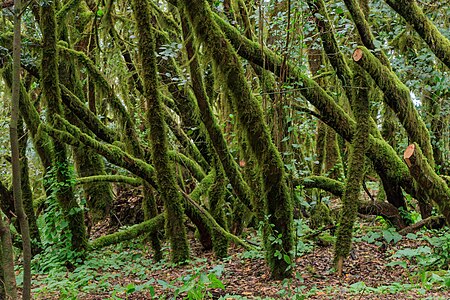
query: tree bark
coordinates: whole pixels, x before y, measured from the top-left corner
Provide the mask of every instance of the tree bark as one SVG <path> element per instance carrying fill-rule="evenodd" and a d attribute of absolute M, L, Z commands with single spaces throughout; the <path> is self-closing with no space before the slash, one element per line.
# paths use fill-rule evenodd
<path fill-rule="evenodd" d="M 20 89 L 21 80 L 20 75 L 21 39 L 21 25 L 22 7 L 21 0 L 14 0 L 14 32 L 13 55 L 12 91 L 11 110 L 10 133 L 11 152 L 12 172 L 13 192 L 15 212 L 19 221 L 22 240 L 23 262 L 24 273 L 23 274 L 23 292 L 22 296 L 24 300 L 31 299 L 31 242 L 29 225 L 27 215 L 25 211 L 22 195 L 20 156 L 18 130 L 19 117 Z"/>

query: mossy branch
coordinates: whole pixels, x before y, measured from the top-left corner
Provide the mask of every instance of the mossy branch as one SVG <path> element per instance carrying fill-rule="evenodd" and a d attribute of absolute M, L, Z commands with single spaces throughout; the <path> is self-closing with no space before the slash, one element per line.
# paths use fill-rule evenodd
<path fill-rule="evenodd" d="M 299 88 L 302 95 L 306 99 L 320 111 L 320 119 L 335 130 L 338 134 L 351 143 L 355 132 L 356 123 L 334 100 L 328 93 L 313 80 L 301 73 L 301 71 L 292 64 L 287 62 L 288 73 L 288 77 L 292 78 L 294 82 L 299 82 Z M 372 135 L 369 135 L 369 145 L 367 154 L 374 164 L 378 172 L 388 174 L 390 181 L 406 188 L 408 193 L 412 193 L 413 189 L 411 184 L 412 180 L 406 167 L 394 150 L 387 142 Z M 214 14 L 214 19 L 227 36 L 240 56 L 278 75 L 282 65 L 282 58 L 265 47 L 263 49 L 263 55 L 259 44 L 246 38 L 235 28 L 224 20 L 219 15 Z"/>
<path fill-rule="evenodd" d="M 96 176 L 80 177 L 76 179 L 76 184 L 94 183 L 101 182 L 108 182 L 125 183 L 134 186 L 140 186 L 143 184 L 142 180 L 138 178 L 120 175 L 94 175 Z"/>
<path fill-rule="evenodd" d="M 140 145 L 138 135 L 136 131 L 134 122 L 131 117 L 126 108 L 118 98 L 111 87 L 103 74 L 98 69 L 90 58 L 83 52 L 68 48 L 61 44 L 58 44 L 58 49 L 67 53 L 73 56 L 83 65 L 87 68 L 92 79 L 107 95 L 108 103 L 118 117 L 120 122 L 125 129 L 124 137 L 129 143 L 128 147 L 129 147 L 133 155 L 141 158 L 144 157 L 144 152 Z"/>
<path fill-rule="evenodd" d="M 274 144 L 264 117 L 261 105 L 253 95 L 248 84 L 239 58 L 235 50 L 214 21 L 209 5 L 206 1 L 200 0 L 191 1 L 183 0 L 183 4 L 192 28 L 200 42 L 204 43 L 206 52 L 213 60 L 217 68 L 217 76 L 222 79 L 223 84 L 229 94 L 230 106 L 234 109 L 238 119 L 247 138 L 249 146 L 261 169 L 269 224 L 274 224 L 272 231 L 281 236 L 281 243 L 277 245 L 266 242 L 267 257 L 273 278 L 284 278 L 290 275 L 292 270 L 288 268 L 287 260 L 279 260 L 275 255 L 277 251 L 291 257 L 293 246 L 293 211 L 291 198 L 286 185 L 284 168 L 281 156 Z M 266 230 L 265 234 L 272 234 Z"/>
<path fill-rule="evenodd" d="M 196 98 L 199 109 L 201 120 L 205 126 L 208 133 L 212 146 L 211 151 L 215 151 L 220 160 L 226 175 L 229 179 L 235 193 L 242 203 L 244 203 L 251 211 L 253 202 L 252 199 L 253 195 L 247 183 L 244 179 L 235 160 L 232 156 L 224 136 L 210 105 L 210 100 L 206 93 L 202 75 L 202 69 L 195 55 L 194 43 L 190 35 L 191 29 L 185 14 L 181 15 L 183 35 L 186 45 L 186 49 L 187 55 L 190 61 L 189 67 L 192 83 L 192 88 Z"/>
<path fill-rule="evenodd" d="M 442 34 L 434 24 L 426 16 L 415 0 L 386 0 L 386 3 L 389 5 L 407 21 L 427 44 L 437 57 L 450 69 L 450 40 Z"/>
<path fill-rule="evenodd" d="M 351 140 L 354 133 L 354 129 L 356 125 L 355 121 L 342 109 L 328 93 L 313 80 L 302 73 L 300 69 L 290 62 L 285 63 L 287 77 L 292 79 L 292 82 L 296 82 L 300 92 L 304 97 L 318 109 L 322 117 L 321 120 L 333 128 L 343 137 L 348 140 Z M 229 40 L 240 56 L 276 74 L 280 74 L 283 67 L 283 59 L 267 48 L 261 49 L 261 45 L 244 37 L 237 29 L 224 20 L 219 15 L 214 14 L 214 19 L 221 29 L 226 35 Z"/>
<path fill-rule="evenodd" d="M 343 194 L 345 186 L 345 184 L 339 181 L 323 176 L 308 176 L 297 182 L 296 183 L 297 185 L 301 185 L 305 188 L 318 188 L 326 191 L 331 193 L 336 196 L 341 197 Z"/>
<path fill-rule="evenodd" d="M 238 245 L 242 246 L 244 249 L 249 250 L 257 250 L 252 246 L 238 237 L 230 233 L 221 227 L 208 211 L 203 208 L 195 201 L 188 195 L 185 192 L 181 191 L 183 195 L 183 196 L 187 202 L 187 205 L 192 206 L 198 211 L 200 212 L 204 219 L 210 226 L 212 229 L 217 231 L 225 237 L 229 239 Z"/>
<path fill-rule="evenodd" d="M 436 202 L 440 212 L 444 215 L 446 221 L 450 226 L 450 189 L 446 182 L 438 175 L 434 171 L 417 143 L 415 143 L 408 146 L 404 153 L 404 158 L 411 174 L 426 194 Z"/>
<path fill-rule="evenodd" d="M 96 239 L 89 244 L 89 249 L 98 249 L 114 244 L 134 239 L 139 236 L 145 234 L 153 234 L 164 227 L 164 214 L 160 214 L 155 217 L 149 220 L 143 222 L 139 224 L 134 225 L 126 229 L 115 233 L 100 237 Z"/>
<path fill-rule="evenodd" d="M 100 138 L 106 142 L 110 143 L 114 143 L 116 139 L 115 134 L 111 129 L 107 128 L 89 108 L 85 106 L 81 100 L 66 87 L 62 84 L 60 84 L 62 94 L 62 98 L 63 104 L 73 112 L 93 133 Z"/>
<path fill-rule="evenodd" d="M 174 161 L 179 162 L 177 163 L 184 167 L 198 180 L 202 180 L 206 175 L 206 174 L 200 165 L 195 161 L 183 154 L 175 151 L 168 151 L 169 158 Z"/>
<path fill-rule="evenodd" d="M 431 165 L 434 166 L 433 152 L 430 140 L 430 135 L 424 122 L 415 108 L 409 90 L 399 79 L 396 74 L 381 63 L 367 48 L 360 46 L 353 52 L 353 60 L 370 74 L 385 95 L 384 99 L 397 115 L 411 140 L 418 143 L 424 152 Z"/>
<path fill-rule="evenodd" d="M 153 177 L 154 175 L 154 167 L 143 161 L 130 155 L 114 145 L 105 144 L 98 141 L 86 134 L 76 127 L 72 125 L 62 118 L 58 116 L 56 119 L 60 128 L 64 128 L 66 131 L 56 129 L 45 124 L 41 124 L 39 127 L 39 131 L 44 131 L 60 141 L 73 146 L 78 147 L 84 144 L 103 156 L 115 165 L 122 167 L 145 180 L 153 186 L 156 187 Z"/>

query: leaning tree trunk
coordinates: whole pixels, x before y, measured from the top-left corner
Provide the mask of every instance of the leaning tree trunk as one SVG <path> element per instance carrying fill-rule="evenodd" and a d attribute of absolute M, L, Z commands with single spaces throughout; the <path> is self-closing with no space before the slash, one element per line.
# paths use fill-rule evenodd
<path fill-rule="evenodd" d="M 280 155 L 272 141 L 268 128 L 265 122 L 261 106 L 253 96 L 245 78 L 241 63 L 235 51 L 218 26 L 213 20 L 212 13 L 206 1 L 201 0 L 189 1 L 180 1 L 180 6 L 184 6 L 193 29 L 200 41 L 204 43 L 206 52 L 214 59 L 219 73 L 222 77 L 225 86 L 231 96 L 232 106 L 237 110 L 236 114 L 246 133 L 252 151 L 257 159 L 263 174 L 264 191 L 266 195 L 266 207 L 269 226 L 265 231 L 265 237 L 267 253 L 267 258 L 273 278 L 283 278 L 289 276 L 292 270 L 289 268 L 291 260 L 293 245 L 293 215 L 291 199 L 287 188 L 283 162 Z M 273 243 L 269 241 L 270 237 L 280 238 L 280 243 Z"/>
<path fill-rule="evenodd" d="M 450 69 L 450 40 L 439 31 L 439 30 L 424 13 L 415 0 L 386 0 L 386 3 L 389 5 L 407 21 L 421 37 L 440 60 Z"/>
<path fill-rule="evenodd" d="M 133 0 L 132 3 L 134 16 L 137 24 L 138 38 L 138 48 L 142 66 L 141 71 L 144 89 L 144 96 L 147 102 L 147 118 L 149 123 L 152 161 L 155 167 L 157 182 L 165 205 L 166 223 L 166 233 L 170 241 L 172 249 L 172 260 L 177 263 L 183 262 L 189 258 L 189 248 L 184 221 L 184 215 L 181 196 L 177 189 L 174 171 L 168 156 L 167 129 L 163 118 L 164 116 L 162 104 L 158 89 L 158 83 L 155 50 L 155 42 L 151 28 L 149 9 L 148 5 L 145 1 L 139 0 Z"/>

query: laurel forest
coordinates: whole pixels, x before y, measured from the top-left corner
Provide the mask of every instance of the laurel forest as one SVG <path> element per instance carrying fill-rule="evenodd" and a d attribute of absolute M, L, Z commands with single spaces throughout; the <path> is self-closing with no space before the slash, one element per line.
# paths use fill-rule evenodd
<path fill-rule="evenodd" d="M 0 299 L 318 299 L 355 298 L 366 299 L 423 297 L 427 299 L 450 298 L 450 102 L 450 7 L 446 0 L 116 0 L 2 0 L 0 28 Z"/>

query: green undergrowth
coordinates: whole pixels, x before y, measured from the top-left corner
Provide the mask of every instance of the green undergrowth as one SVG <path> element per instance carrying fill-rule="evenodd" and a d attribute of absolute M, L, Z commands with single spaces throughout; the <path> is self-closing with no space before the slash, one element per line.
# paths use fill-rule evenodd
<path fill-rule="evenodd" d="M 450 229 L 434 230 L 424 230 L 402 236 L 385 224 L 378 222 L 376 226 L 361 226 L 355 231 L 354 244 L 371 244 L 384 249 L 388 261 L 383 272 L 401 268 L 406 275 L 404 280 L 374 287 L 363 281 L 351 284 L 343 283 L 338 286 L 324 285 L 313 285 L 304 278 L 305 273 L 316 273 L 301 269 L 295 265 L 298 258 L 308 254 L 323 246 L 330 247 L 334 241 L 333 236 L 328 231 L 321 228 L 313 230 L 303 221 L 296 220 L 296 244 L 294 258 L 291 264 L 293 270 L 293 277 L 279 282 L 271 282 L 276 292 L 276 298 L 264 298 L 246 297 L 232 294 L 233 290 L 227 289 L 227 264 L 234 258 L 230 257 L 220 260 L 209 260 L 203 257 L 196 258 L 179 268 L 174 268 L 173 264 L 165 260 L 156 263 L 152 260 L 149 246 L 139 240 L 129 243 L 124 243 L 104 248 L 100 251 L 93 251 L 88 254 L 84 262 L 77 265 L 69 265 L 59 262 L 50 262 L 34 261 L 33 294 L 35 299 L 80 299 L 94 295 L 103 299 L 130 299 L 135 295 L 144 296 L 148 299 L 306 299 L 323 295 L 323 299 L 331 299 L 339 295 L 362 297 L 372 295 L 414 294 L 419 295 L 424 299 L 440 299 L 435 297 L 425 298 L 432 293 L 447 293 L 450 289 Z M 253 260 L 264 261 L 265 253 L 261 250 L 238 252 L 236 258 L 246 265 Z M 261 244 L 261 234 L 249 233 L 246 239 L 253 244 Z M 171 271 L 179 273 L 171 278 L 163 278 L 157 272 L 161 270 Z M 164 250 L 164 257 L 169 257 L 167 246 Z M 335 276 L 331 268 L 327 276 Z M 327 240 L 330 244 L 324 244 L 322 240 Z"/>

